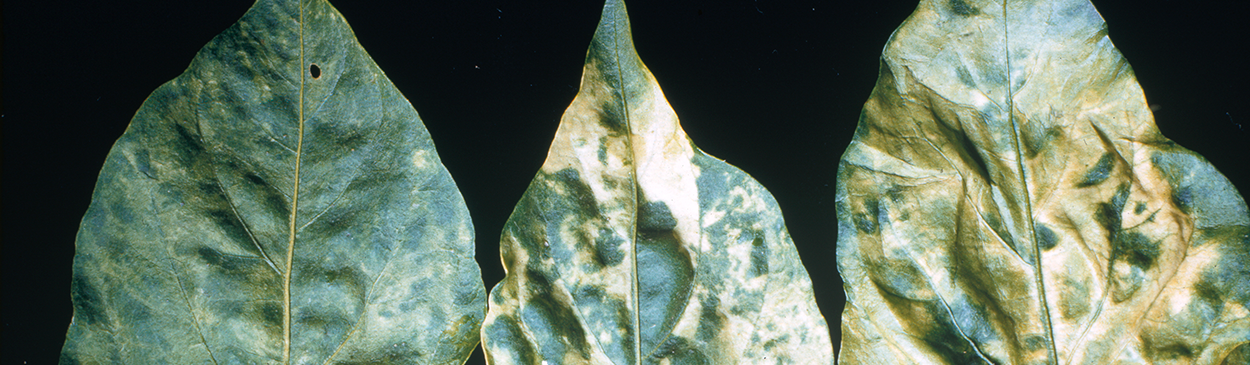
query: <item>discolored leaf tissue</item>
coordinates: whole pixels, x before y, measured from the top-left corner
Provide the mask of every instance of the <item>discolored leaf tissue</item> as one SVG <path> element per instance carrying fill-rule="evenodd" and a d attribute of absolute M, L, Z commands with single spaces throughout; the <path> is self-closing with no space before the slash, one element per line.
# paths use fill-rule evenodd
<path fill-rule="evenodd" d="M 740 170 L 700 151 L 686 136 L 656 82 L 634 51 L 625 5 L 619 0 L 608 0 L 587 56 L 580 91 L 563 117 L 546 161 L 506 223 L 501 239 L 501 256 L 508 275 L 491 291 L 490 308 L 482 330 L 483 346 L 491 364 L 732 364 L 745 363 L 792 364 L 833 363 L 827 326 L 813 299 L 810 280 L 797 255 L 775 200 L 760 184 Z"/>
<path fill-rule="evenodd" d="M 842 363 L 902 364 L 1218 364 L 1250 339 L 1250 218 L 1243 198 L 1207 160 L 1161 136 L 1129 64 L 1110 42 L 1105 23 L 1088 0 L 1028 1 L 925 0 L 895 32 L 883 51 L 879 80 L 863 111 L 856 134 L 839 165 L 837 188 L 839 269 L 846 283 L 847 303 L 842 318 Z M 1244 362 L 1244 346 L 1234 355 Z"/>
<path fill-rule="evenodd" d="M 485 292 L 474 257 L 473 231 L 466 207 L 417 113 L 364 51 L 340 13 L 322 0 L 260 0 L 235 24 L 203 47 L 183 74 L 152 92 L 108 155 L 77 238 L 72 287 L 74 315 L 62 353 L 62 364 L 336 364 L 381 363 L 460 364 L 478 342 L 479 325 L 485 314 Z"/>

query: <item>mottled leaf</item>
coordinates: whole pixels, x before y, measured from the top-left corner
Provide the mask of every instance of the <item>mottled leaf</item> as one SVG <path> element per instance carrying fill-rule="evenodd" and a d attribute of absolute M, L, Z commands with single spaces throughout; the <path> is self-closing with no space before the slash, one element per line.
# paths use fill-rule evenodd
<path fill-rule="evenodd" d="M 864 108 L 854 140 L 842 158 L 838 173 L 838 260 L 848 299 L 843 315 L 841 360 L 847 363 L 1008 364 L 1219 363 L 1236 347 L 1250 340 L 1250 214 L 1234 187 L 1202 157 L 1171 142 L 1159 133 L 1131 67 L 1110 42 L 1104 22 L 1088 0 L 1025 1 L 924 0 L 891 38 L 882 54 L 879 81 Z"/>
<path fill-rule="evenodd" d="M 618 0 L 608 0 L 587 56 L 580 91 L 563 117 L 546 161 L 503 228 L 500 253 L 508 276 L 491 291 L 490 308 L 482 330 L 483 346 L 490 362 L 500 364 L 643 364 L 832 363 L 832 350 L 826 323 L 814 303 L 810 280 L 797 255 L 775 200 L 760 184 L 740 170 L 700 151 L 687 137 L 653 77 L 634 50 L 625 6 Z"/>
<path fill-rule="evenodd" d="M 205 45 L 182 75 L 154 90 L 109 153 L 78 235 L 72 286 L 74 313 L 60 363 L 151 364 L 247 364 L 462 363 L 478 340 L 478 326 L 485 313 L 485 292 L 474 257 L 472 226 L 462 197 L 436 154 L 432 141 L 413 108 L 363 50 L 340 13 L 323 0 L 260 0 L 237 23 Z"/>

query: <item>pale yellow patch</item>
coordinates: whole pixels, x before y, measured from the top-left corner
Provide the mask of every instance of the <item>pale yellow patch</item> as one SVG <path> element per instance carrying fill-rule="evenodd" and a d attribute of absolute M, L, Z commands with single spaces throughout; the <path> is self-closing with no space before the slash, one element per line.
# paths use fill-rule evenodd
<path fill-rule="evenodd" d="M 1178 291 L 1167 297 L 1167 301 L 1169 314 L 1176 315 L 1180 313 L 1192 303 L 1192 295 L 1188 292 L 1180 292 Z"/>
<path fill-rule="evenodd" d="M 662 92 L 649 72 L 644 72 L 648 90 L 639 97 L 631 98 L 629 106 L 631 144 L 639 190 L 646 201 L 660 201 L 666 204 L 676 222 L 675 233 L 687 248 L 693 250 L 692 245 L 703 243 L 698 201 L 697 172 L 691 161 L 694 151 L 674 112 L 667 103 Z"/>
<path fill-rule="evenodd" d="M 412 162 L 413 166 L 419 169 L 424 169 L 428 167 L 430 163 L 427 150 L 419 149 L 413 153 Z"/>
<path fill-rule="evenodd" d="M 742 231 L 737 229 L 731 229 L 726 232 L 730 237 L 734 237 L 735 244 L 730 244 L 725 248 L 729 256 L 733 258 L 730 277 L 744 278 L 748 277 L 747 273 L 751 260 L 751 255 L 752 245 L 749 243 L 743 243 L 742 235 Z"/>
<path fill-rule="evenodd" d="M 1227 318 L 1234 318 L 1238 319 L 1250 317 L 1250 312 L 1243 306 L 1237 303 L 1229 302 L 1225 302 L 1224 312 L 1225 310 L 1224 317 Z"/>
<path fill-rule="evenodd" d="M 990 100 L 982 93 L 978 90 L 969 90 L 969 97 L 973 104 L 977 109 L 984 109 L 990 104 Z"/>
<path fill-rule="evenodd" d="M 710 227 L 718 222 L 725 217 L 727 213 L 723 211 L 717 210 L 710 210 L 704 212 L 702 219 L 702 226 L 706 228 Z"/>

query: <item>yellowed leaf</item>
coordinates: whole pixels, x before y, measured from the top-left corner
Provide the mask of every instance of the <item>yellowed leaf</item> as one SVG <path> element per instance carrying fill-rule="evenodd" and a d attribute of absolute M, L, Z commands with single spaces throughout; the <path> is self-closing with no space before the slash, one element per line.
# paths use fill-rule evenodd
<path fill-rule="evenodd" d="M 562 118 L 547 159 L 505 225 L 500 251 L 507 276 L 491 291 L 490 306 L 482 331 L 483 347 L 491 364 L 829 364 L 834 360 L 827 326 L 813 299 L 811 283 L 785 227 L 781 212 L 771 194 L 744 172 L 700 151 L 688 138 L 651 73 L 644 67 L 633 46 L 627 14 L 621 0 L 608 0 L 587 56 L 580 91 Z"/>
<path fill-rule="evenodd" d="M 1087 0 L 1005 1 L 925 0 L 894 34 L 883 51 L 879 81 L 864 109 L 854 139 L 842 159 L 838 173 L 839 269 L 846 283 L 847 304 L 843 314 L 841 360 L 846 363 L 1007 364 L 1220 363 L 1234 348 L 1250 340 L 1250 219 L 1244 200 L 1221 174 L 1200 156 L 1161 136 L 1130 66 L 1112 44 L 1102 18 Z"/>

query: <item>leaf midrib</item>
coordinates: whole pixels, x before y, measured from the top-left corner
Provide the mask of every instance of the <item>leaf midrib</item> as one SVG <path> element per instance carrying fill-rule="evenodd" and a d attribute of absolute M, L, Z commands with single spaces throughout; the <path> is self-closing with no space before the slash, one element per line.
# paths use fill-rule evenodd
<path fill-rule="evenodd" d="M 288 238 L 286 266 L 283 277 L 283 364 L 290 364 L 291 328 L 291 286 L 294 250 L 296 232 L 298 203 L 300 182 L 300 172 L 305 118 L 304 113 L 304 88 L 307 80 L 306 75 L 302 70 L 305 64 L 304 35 L 304 4 L 301 0 L 298 7 L 299 17 L 299 64 L 296 68 L 300 74 L 300 81 L 298 99 L 298 129 L 297 144 L 295 152 L 294 181 L 289 220 L 289 234 Z"/>
<path fill-rule="evenodd" d="M 625 4 L 617 3 L 613 10 L 612 17 L 610 22 L 611 30 L 610 36 L 613 43 L 612 55 L 616 70 L 617 86 L 622 117 L 626 130 L 625 137 L 632 154 L 633 145 L 632 134 L 627 96 L 623 74 L 624 70 L 621 63 L 619 31 L 618 26 L 621 20 L 620 13 Z M 632 290 L 634 309 L 633 319 L 634 323 L 633 339 L 635 356 L 635 364 L 641 365 L 642 353 L 640 312 L 641 308 L 637 253 L 638 248 L 637 223 L 638 215 L 637 198 L 638 194 L 637 171 L 634 171 L 634 190 L 635 200 L 634 219 L 635 223 L 632 227 L 631 240 L 634 244 L 634 248 L 630 251 L 633 266 Z M 636 170 L 636 161 L 631 160 Z"/>
<path fill-rule="evenodd" d="M 1016 163 L 1018 182 L 1023 190 L 1026 216 L 1024 222 L 1030 235 L 1033 263 L 1034 283 L 1037 288 L 1041 319 L 1045 330 L 1049 363 L 1057 364 L 1058 357 L 1050 314 L 1050 307 L 1047 300 L 1041 257 L 1041 250 L 1038 246 L 1038 240 L 1033 217 L 1032 199 L 1024 159 L 1016 157 Z M 1004 48 L 1004 59 L 1005 65 L 1007 121 L 1011 124 L 1013 131 L 1013 142 L 1017 154 L 1021 154 L 1023 150 L 1021 144 L 1022 132 L 1014 117 L 1014 97 L 1015 91 L 1012 77 L 1010 31 L 1011 24 L 1008 9 L 1008 2 L 1002 2 Z"/>

